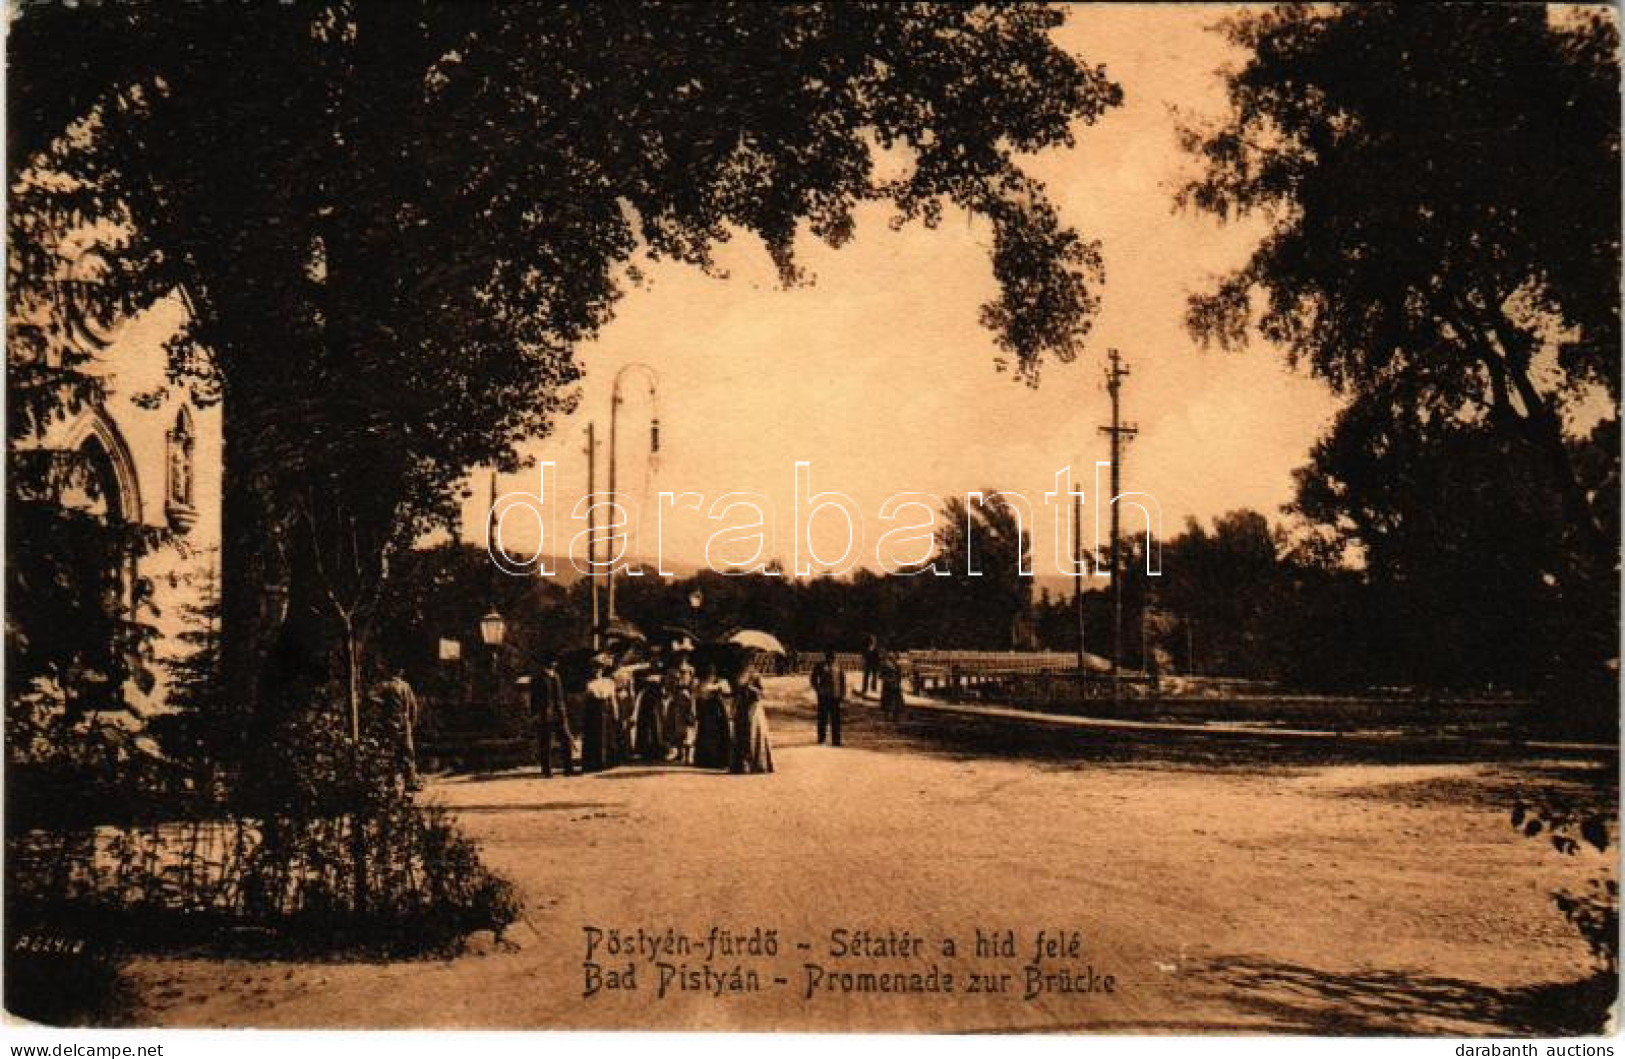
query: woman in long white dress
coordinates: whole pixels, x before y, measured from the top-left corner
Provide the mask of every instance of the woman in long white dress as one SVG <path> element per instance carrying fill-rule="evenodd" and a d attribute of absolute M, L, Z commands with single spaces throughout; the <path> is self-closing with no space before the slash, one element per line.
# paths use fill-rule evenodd
<path fill-rule="evenodd" d="M 751 671 L 738 681 L 734 699 L 735 723 L 735 743 L 733 752 L 732 771 L 736 773 L 770 773 L 774 771 L 770 736 L 762 686 L 760 677 Z"/>

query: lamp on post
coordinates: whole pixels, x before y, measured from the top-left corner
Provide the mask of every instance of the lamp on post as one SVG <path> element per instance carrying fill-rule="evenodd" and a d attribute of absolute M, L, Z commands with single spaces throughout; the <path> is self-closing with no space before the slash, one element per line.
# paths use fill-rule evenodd
<path fill-rule="evenodd" d="M 688 601 L 691 612 L 691 624 L 696 634 L 703 639 L 703 632 L 700 627 L 701 612 L 705 601 L 704 593 L 700 588 L 696 587 L 688 593 Z"/>
<path fill-rule="evenodd" d="M 488 695 L 486 707 L 494 718 L 499 688 L 497 673 L 497 659 L 500 648 L 506 636 L 506 622 L 502 615 L 493 608 L 479 620 L 479 631 L 481 640 L 487 649 L 488 661 Z"/>
<path fill-rule="evenodd" d="M 494 609 L 480 619 L 480 635 L 483 643 L 494 651 L 504 643 L 506 632 L 506 622 L 502 615 Z"/>

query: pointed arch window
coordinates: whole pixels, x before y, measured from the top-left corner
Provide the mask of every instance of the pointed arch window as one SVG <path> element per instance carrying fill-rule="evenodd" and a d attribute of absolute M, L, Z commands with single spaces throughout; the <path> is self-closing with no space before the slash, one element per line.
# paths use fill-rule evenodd
<path fill-rule="evenodd" d="M 64 505 L 113 521 L 140 523 L 142 519 L 141 495 L 134 462 L 129 449 L 117 427 L 100 411 L 88 415 L 67 448 L 78 455 L 80 476 L 65 488 L 61 499 Z"/>
<path fill-rule="evenodd" d="M 139 485 L 130 451 L 117 427 L 99 410 L 88 416 L 68 449 L 77 455 L 76 474 L 66 483 L 60 498 L 64 506 L 93 516 L 112 526 L 141 524 L 143 511 Z M 112 575 L 104 581 L 108 591 L 107 606 L 131 613 L 135 612 L 139 582 L 135 549 L 110 537 L 86 546 L 90 549 L 81 556 L 83 571 L 104 570 Z"/>
<path fill-rule="evenodd" d="M 75 480 L 65 493 L 64 500 L 67 505 L 109 522 L 121 522 L 126 520 L 126 500 L 114 456 L 100 436 L 92 432 L 79 447 L 80 472 L 83 480 Z"/>
<path fill-rule="evenodd" d="M 174 425 L 167 434 L 166 485 L 166 513 L 172 525 L 182 531 L 189 529 L 196 519 L 194 473 L 195 429 L 189 408 L 183 405 L 178 412 Z"/>

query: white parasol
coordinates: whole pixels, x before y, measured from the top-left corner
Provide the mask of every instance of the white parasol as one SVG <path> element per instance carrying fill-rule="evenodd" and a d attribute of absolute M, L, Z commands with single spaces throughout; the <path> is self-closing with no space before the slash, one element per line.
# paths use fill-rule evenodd
<path fill-rule="evenodd" d="M 787 650 L 777 638 L 771 634 L 760 630 L 744 629 L 733 633 L 727 638 L 730 643 L 772 654 L 787 655 Z"/>

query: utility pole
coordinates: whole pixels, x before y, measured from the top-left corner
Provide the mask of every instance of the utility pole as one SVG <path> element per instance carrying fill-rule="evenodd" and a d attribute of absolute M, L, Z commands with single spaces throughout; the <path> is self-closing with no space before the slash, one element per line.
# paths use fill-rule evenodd
<path fill-rule="evenodd" d="M 657 375 L 653 368 L 640 362 L 625 364 L 616 374 L 612 384 L 609 446 L 609 491 L 612 502 L 619 503 L 617 487 L 617 467 L 618 411 L 624 400 L 621 393 L 622 380 L 629 372 L 636 371 L 646 374 L 650 401 L 655 401 Z M 607 574 L 607 620 L 612 623 L 616 618 L 616 562 L 612 561 Z M 658 415 L 651 417 L 651 460 L 659 451 Z M 613 539 L 619 540 L 619 533 L 615 533 Z"/>
<path fill-rule="evenodd" d="M 495 557 L 497 549 L 501 547 L 500 538 L 496 523 L 495 512 L 497 501 L 497 472 L 494 466 L 490 473 L 488 491 L 488 509 L 486 521 L 486 549 L 492 560 L 488 567 L 488 583 L 487 587 L 488 601 L 494 603 L 497 580 Z"/>
<path fill-rule="evenodd" d="M 1073 523 L 1073 556 L 1075 565 L 1074 598 L 1078 635 L 1077 664 L 1080 682 L 1084 679 L 1086 653 L 1083 590 L 1083 582 L 1088 573 L 1081 569 L 1082 550 L 1081 546 L 1082 498 L 1081 494 L 1074 497 Z"/>
<path fill-rule="evenodd" d="M 588 558 L 591 607 L 591 643 L 595 651 L 601 647 L 602 620 L 600 610 L 600 589 L 598 575 L 596 541 L 596 459 L 598 447 L 594 423 L 589 422 L 586 429 L 587 439 L 586 452 L 588 459 L 588 494 L 589 516 Z"/>
<path fill-rule="evenodd" d="M 1111 402 L 1112 414 L 1111 425 L 1098 428 L 1100 432 L 1109 436 L 1111 443 L 1111 511 L 1110 554 L 1113 601 L 1113 644 L 1112 671 L 1114 706 L 1121 706 L 1121 685 L 1123 578 L 1120 549 L 1120 512 L 1115 499 L 1121 495 L 1121 469 L 1124 444 L 1137 434 L 1137 427 L 1123 422 L 1120 415 L 1122 380 L 1130 374 L 1116 348 L 1108 350 L 1109 364 L 1106 375 L 1106 383 Z"/>
<path fill-rule="evenodd" d="M 619 389 L 620 373 L 617 373 L 612 389 L 609 438 L 608 489 L 612 503 L 619 505 L 617 486 L 617 435 L 618 411 L 621 400 Z M 618 534 L 613 527 L 609 544 L 611 565 L 607 573 L 606 625 L 614 622 L 616 615 L 615 557 Z M 612 508 L 612 519 L 619 508 Z"/>
<path fill-rule="evenodd" d="M 486 545 L 487 551 L 494 554 L 495 547 L 498 543 L 498 536 L 495 530 L 495 511 L 497 499 L 497 471 L 493 468 L 490 473 L 488 492 L 488 509 L 486 521 L 487 530 L 486 535 Z"/>

